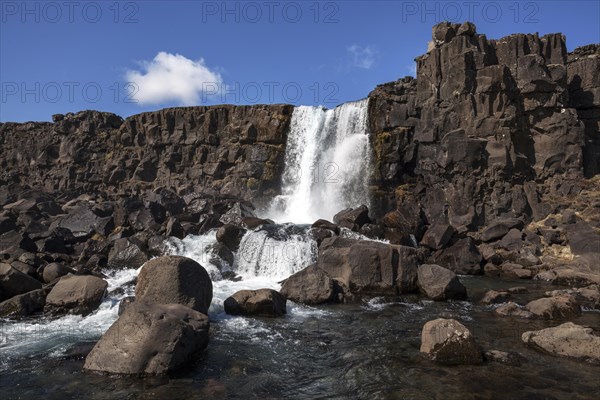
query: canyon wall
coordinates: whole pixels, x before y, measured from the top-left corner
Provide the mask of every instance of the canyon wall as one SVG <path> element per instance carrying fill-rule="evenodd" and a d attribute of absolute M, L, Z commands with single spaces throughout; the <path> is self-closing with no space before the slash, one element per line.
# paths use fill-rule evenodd
<path fill-rule="evenodd" d="M 476 34 L 475 25 L 442 23 L 433 27 L 433 39 L 426 54 L 417 58 L 417 79 L 409 77 L 378 86 L 370 95 L 369 119 L 375 158 L 373 188 L 376 210 L 380 214 L 394 208 L 413 207 L 421 210 L 428 224 L 442 218 L 459 231 L 474 231 L 498 218 L 540 219 L 552 212 L 554 206 L 543 195 L 556 192 L 576 196 L 580 188 L 577 181 L 598 174 L 600 163 L 600 45 L 589 45 L 567 54 L 564 35 L 515 34 L 498 40 L 488 40 L 485 35 Z"/>

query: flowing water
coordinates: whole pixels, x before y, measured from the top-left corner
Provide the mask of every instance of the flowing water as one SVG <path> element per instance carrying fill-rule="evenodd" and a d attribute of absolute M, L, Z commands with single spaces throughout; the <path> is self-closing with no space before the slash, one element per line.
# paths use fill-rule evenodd
<path fill-rule="evenodd" d="M 360 101 L 346 103 L 333 109 L 318 107 L 303 106 L 294 108 L 286 150 L 283 177 L 282 194 L 274 199 L 268 212 L 269 217 L 282 222 L 311 223 L 320 218 L 331 220 L 334 214 L 343 209 L 369 203 L 368 186 L 368 176 L 370 153 L 367 128 L 368 124 L 368 98 Z"/>
<path fill-rule="evenodd" d="M 357 303 L 311 307 L 288 303 L 286 316 L 282 318 L 251 318 L 226 315 L 223 309 L 223 301 L 238 290 L 265 288 L 280 289 L 280 281 L 316 261 L 317 245 L 308 233 L 309 223 L 318 218 L 330 219 L 334 213 L 345 207 L 368 203 L 366 172 L 368 168 L 368 141 L 366 135 L 366 99 L 330 110 L 314 107 L 297 107 L 294 112 L 287 150 L 283 194 L 274 200 L 268 215 L 277 221 L 294 223 L 269 225 L 250 231 L 243 237 L 232 265 L 220 257 L 215 233 L 170 240 L 171 253 L 191 257 L 205 267 L 213 280 L 213 299 L 209 312 L 211 326 L 209 346 L 193 364 L 166 377 L 146 378 L 114 377 L 82 372 L 83 356 L 116 318 L 119 300 L 132 293 L 136 270 L 106 271 L 110 293 L 97 311 L 86 317 L 68 316 L 52 320 L 0 321 L 0 399 L 34 398 L 67 399 L 196 399 L 217 398 L 240 399 L 262 398 L 267 399 L 575 399 L 600 398 L 599 367 L 542 354 L 526 347 L 520 341 L 521 332 L 557 325 L 546 321 L 518 321 L 493 315 L 492 306 L 482 306 L 475 301 L 488 289 L 526 286 L 530 292 L 514 296 L 512 300 L 522 304 L 554 288 L 543 283 L 530 281 L 503 281 L 481 277 L 461 277 L 472 301 L 432 302 L 416 295 L 369 298 Z M 470 328 L 482 348 L 518 352 L 525 358 L 521 367 L 488 362 L 481 366 L 442 367 L 426 360 L 419 353 L 421 329 L 425 322 L 440 317 L 459 319 Z M 600 330 L 600 313 L 589 309 L 573 321 Z M 314 174 L 294 173 L 321 169 L 334 163 L 337 181 L 328 181 Z M 222 279 L 225 271 L 233 271 L 242 279 L 237 281 Z M 352 232 L 344 230 L 342 235 L 365 239 Z"/>

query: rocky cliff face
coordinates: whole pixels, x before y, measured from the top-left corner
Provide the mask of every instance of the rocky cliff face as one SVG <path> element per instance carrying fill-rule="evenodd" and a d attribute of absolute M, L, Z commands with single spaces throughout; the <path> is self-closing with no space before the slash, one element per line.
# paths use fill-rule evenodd
<path fill-rule="evenodd" d="M 417 58 L 417 79 L 407 78 L 378 86 L 370 95 L 369 119 L 376 162 L 373 192 L 379 209 L 383 211 L 412 204 L 423 211 L 426 222 L 431 224 L 440 219 L 446 220 L 458 231 L 474 231 L 498 218 L 511 217 L 541 219 L 553 211 L 553 205 L 540 199 L 545 193 L 558 190 L 574 194 L 573 181 L 599 172 L 600 62 L 600 45 L 590 45 L 567 54 L 564 35 L 551 34 L 540 37 L 536 34 L 516 34 L 494 41 L 476 33 L 474 25 L 442 23 L 435 26 L 428 53 Z"/>
<path fill-rule="evenodd" d="M 14 183 L 43 189 L 49 192 L 101 193 L 112 194 L 140 193 L 146 189 L 165 187 L 180 190 L 211 192 L 253 199 L 271 195 L 278 186 L 283 165 L 284 148 L 293 107 L 288 105 L 250 106 L 226 106 L 175 108 L 138 114 L 124 120 L 113 114 L 90 111 L 54 116 L 54 123 L 0 124 L 0 137 L 2 173 L 0 177 L 4 184 Z"/>

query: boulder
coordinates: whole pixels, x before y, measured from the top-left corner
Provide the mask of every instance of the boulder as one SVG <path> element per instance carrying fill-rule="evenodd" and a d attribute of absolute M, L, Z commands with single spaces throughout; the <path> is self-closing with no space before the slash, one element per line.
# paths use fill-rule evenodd
<path fill-rule="evenodd" d="M 70 273 L 75 274 L 74 270 L 68 267 L 67 267 L 60 263 L 51 263 L 44 267 L 43 272 L 43 276 L 44 282 L 49 283 L 54 281 L 54 280 L 59 278 Z"/>
<path fill-rule="evenodd" d="M 503 304 L 495 309 L 495 313 L 502 316 L 508 316 L 521 318 L 528 319 L 535 317 L 531 312 L 525 309 L 516 303 L 512 302 L 508 302 Z"/>
<path fill-rule="evenodd" d="M 108 255 L 108 266 L 115 268 L 139 268 L 149 259 L 149 255 L 144 249 L 143 244 L 135 238 L 121 238 L 116 240 Z"/>
<path fill-rule="evenodd" d="M 311 226 L 313 228 L 326 229 L 331 231 L 335 234 L 339 236 L 340 230 L 339 226 L 329 221 L 322 219 L 318 219 L 318 220 L 314 222 Z"/>
<path fill-rule="evenodd" d="M 519 229 L 523 228 L 523 223 L 521 220 L 514 218 L 508 218 L 506 219 L 501 219 L 494 221 L 485 228 L 482 232 L 480 237 L 483 242 L 488 242 L 501 239 L 512 229 Z"/>
<path fill-rule="evenodd" d="M 503 291 L 488 290 L 485 294 L 483 298 L 481 299 L 481 303 L 486 304 L 501 303 L 505 302 L 509 297 L 510 299 L 510 293 Z"/>
<path fill-rule="evenodd" d="M 439 219 L 438 221 L 429 227 L 423 236 L 421 244 L 426 246 L 433 250 L 437 250 L 443 248 L 451 239 L 456 232 L 454 228 L 444 219 Z"/>
<path fill-rule="evenodd" d="M 457 299 L 461 300 L 466 299 L 467 295 L 466 289 L 455 274 L 451 271 L 438 265 L 432 264 L 425 264 L 418 267 L 418 285 L 423 293 L 433 300 L 440 301 L 452 299 Z"/>
<path fill-rule="evenodd" d="M 522 341 L 526 344 L 532 347 L 554 355 L 568 357 L 595 363 L 600 363 L 600 337 L 592 334 L 593 330 L 570 322 L 561 325 L 536 331 L 528 331 L 522 334 Z"/>
<path fill-rule="evenodd" d="M 469 329 L 454 319 L 440 319 L 429 321 L 425 324 L 422 330 L 420 351 L 425 354 L 432 360 L 438 363 L 448 365 L 470 365 L 481 364 L 483 360 L 482 352 L 478 347 Z"/>
<path fill-rule="evenodd" d="M 233 251 L 237 251 L 239 247 L 241 240 L 246 232 L 246 230 L 235 225 L 230 224 L 226 224 L 217 229 L 216 237 L 217 241 L 223 244 Z"/>
<path fill-rule="evenodd" d="M 86 315 L 95 310 L 101 303 L 106 291 L 108 285 L 106 281 L 100 278 L 91 275 L 79 276 L 70 274 L 60 278 L 47 297 L 44 312 L 52 314 L 63 314 L 68 313 Z"/>
<path fill-rule="evenodd" d="M 69 229 L 76 238 L 87 237 L 91 236 L 95 231 L 95 226 L 99 221 L 99 217 L 88 208 L 84 206 L 80 206 L 70 210 L 69 214 L 58 222 L 56 226 L 59 227 Z"/>
<path fill-rule="evenodd" d="M 141 302 L 135 302 L 128 306 L 117 320 L 100 339 L 85 359 L 84 370 L 121 374 L 144 375 L 160 375 L 179 368 L 193 360 L 195 355 L 208 346 L 209 334 L 209 321 L 206 315 L 180 304 L 152 304 Z"/>
<path fill-rule="evenodd" d="M 141 301 L 164 304 L 182 304 L 200 312 L 206 314 L 212 301 L 213 289 L 211 280 L 206 270 L 194 260 L 179 256 L 163 256 L 149 261 L 143 266 L 139 274 L 135 291 L 136 301 Z"/>
<path fill-rule="evenodd" d="M 15 296 L 0 303 L 0 317 L 18 317 L 27 316 L 43 309 L 45 304 L 46 292 L 42 289 L 39 289 Z"/>
<path fill-rule="evenodd" d="M 524 307 L 536 317 L 544 319 L 569 319 L 581 315 L 580 307 L 573 296 L 569 295 L 556 295 L 558 296 L 546 297 L 531 301 Z"/>
<path fill-rule="evenodd" d="M 224 305 L 225 313 L 233 315 L 246 315 L 251 316 L 274 317 L 283 316 L 286 312 L 286 298 L 278 292 L 272 289 L 259 289 L 257 290 L 242 290 L 237 292 L 225 300 Z"/>
<path fill-rule="evenodd" d="M 458 241 L 450 247 L 440 250 L 430 257 L 430 263 L 439 265 L 448 269 L 458 274 L 480 274 L 482 270 L 481 265 L 482 257 L 473 240 L 469 236 Z"/>
<path fill-rule="evenodd" d="M 6 300 L 18 295 L 26 293 L 37 289 L 41 289 L 42 285 L 40 282 L 30 276 L 23 273 L 12 267 L 8 264 L 0 263 L 0 301 Z"/>
<path fill-rule="evenodd" d="M 123 314 L 123 313 L 129 306 L 135 302 L 135 296 L 127 296 L 123 298 L 122 298 L 120 302 L 119 303 L 118 314 L 119 316 Z"/>
<path fill-rule="evenodd" d="M 333 278 L 338 280 L 352 292 L 379 293 L 413 292 L 417 289 L 416 285 L 417 269 L 416 250 L 400 246 L 395 246 L 373 241 L 356 240 L 337 237 L 325 238 L 319 248 L 317 266 L 327 273 Z"/>
<path fill-rule="evenodd" d="M 334 223 L 341 226 L 343 222 L 344 223 L 348 224 L 348 228 L 355 227 L 357 228 L 351 230 L 357 230 L 365 224 L 372 222 L 369 217 L 369 210 L 366 205 L 362 205 L 354 209 L 350 208 L 345 209 L 339 212 L 333 217 Z"/>
<path fill-rule="evenodd" d="M 500 363 L 505 364 L 512 366 L 520 366 L 527 360 L 523 356 L 517 353 L 512 352 L 508 352 L 496 350 L 488 350 L 484 354 L 486 360 Z"/>
<path fill-rule="evenodd" d="M 283 282 L 280 293 L 289 300 L 299 303 L 312 305 L 333 302 L 339 302 L 342 295 L 342 289 L 336 281 L 326 272 L 315 265 L 312 265 L 290 276 Z"/>

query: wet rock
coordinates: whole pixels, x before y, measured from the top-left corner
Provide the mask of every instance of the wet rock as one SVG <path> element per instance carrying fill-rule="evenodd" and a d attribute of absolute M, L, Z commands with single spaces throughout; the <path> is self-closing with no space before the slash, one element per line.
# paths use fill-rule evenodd
<path fill-rule="evenodd" d="M 538 318 L 547 319 L 569 319 L 581 315 L 580 307 L 575 300 L 575 298 L 569 295 L 558 295 L 560 296 L 547 297 L 531 301 L 524 307 Z"/>
<path fill-rule="evenodd" d="M 461 300 L 466 299 L 467 295 L 466 289 L 455 274 L 451 271 L 438 265 L 430 264 L 424 264 L 418 267 L 418 285 L 423 293 L 433 300 L 440 301 L 452 299 L 457 299 Z"/>
<path fill-rule="evenodd" d="M 44 312 L 52 314 L 64 314 L 68 313 L 86 315 L 90 313 L 99 307 L 106 292 L 108 285 L 106 281 L 100 278 L 93 276 L 78 276 L 69 274 L 60 278 L 47 297 Z"/>
<path fill-rule="evenodd" d="M 342 295 L 342 289 L 336 281 L 327 273 L 315 265 L 312 265 L 288 277 L 282 284 L 280 293 L 289 300 L 299 303 L 312 305 L 333 302 L 339 302 Z"/>
<path fill-rule="evenodd" d="M 310 226 L 313 228 L 325 229 L 329 230 L 335 234 L 335 235 L 339 235 L 340 231 L 340 230 L 339 226 L 329 221 L 322 219 L 320 219 L 316 221 Z"/>
<path fill-rule="evenodd" d="M 481 299 L 481 303 L 485 304 L 500 303 L 506 302 L 509 297 L 510 299 L 510 293 L 502 291 L 489 290 L 485 294 L 483 298 Z"/>
<path fill-rule="evenodd" d="M 28 316 L 38 311 L 43 310 L 45 304 L 46 292 L 42 289 L 38 289 L 26 293 L 15 296 L 0 303 L 0 317 L 19 317 Z"/>
<path fill-rule="evenodd" d="M 120 302 L 119 303 L 118 314 L 119 316 L 123 314 L 123 313 L 129 306 L 135 302 L 135 296 L 127 296 L 123 298 L 122 298 Z"/>
<path fill-rule="evenodd" d="M 169 247 L 167 243 L 167 239 L 165 236 L 157 235 L 149 238 L 147 244 L 148 248 L 148 252 L 153 256 L 161 256 L 166 255 L 169 250 Z"/>
<path fill-rule="evenodd" d="M 393 246 L 378 242 L 355 240 L 338 237 L 325 238 L 319 248 L 317 266 L 327 273 L 333 278 L 338 280 L 352 292 L 394 293 L 399 290 L 404 293 L 416 291 L 417 265 L 416 253 L 414 249 L 410 249 L 400 246 Z"/>
<path fill-rule="evenodd" d="M 126 308 L 123 313 L 101 338 L 86 358 L 84 366 L 84 370 L 121 374 L 144 375 L 159 375 L 178 369 L 194 359 L 197 354 L 207 347 L 209 338 L 209 321 L 206 315 L 180 304 L 152 304 L 141 302 L 135 302 Z"/>
<path fill-rule="evenodd" d="M 488 350 L 484 354 L 486 360 L 500 363 L 512 366 L 520 366 L 526 361 L 525 357 L 524 357 L 517 353 L 512 352 L 508 352 L 496 350 Z"/>
<path fill-rule="evenodd" d="M 283 295 L 276 291 L 271 289 L 259 289 L 257 290 L 245 290 L 239 291 L 226 299 L 224 303 L 225 313 L 233 315 L 243 315 L 269 317 L 277 317 L 286 314 L 286 299 Z"/>
<path fill-rule="evenodd" d="M 343 223 L 347 224 L 349 229 L 356 230 L 360 229 L 363 225 L 371 222 L 371 219 L 369 217 L 369 211 L 367 206 L 363 205 L 353 209 L 351 208 L 346 209 L 339 212 L 333 217 L 334 223 L 341 226 Z"/>
<path fill-rule="evenodd" d="M 495 313 L 502 316 L 507 316 L 528 319 L 534 318 L 534 314 L 513 302 L 508 302 L 495 309 Z"/>
<path fill-rule="evenodd" d="M 541 272 L 534 276 L 534 280 L 541 280 L 560 285 L 579 286 L 585 286 L 593 284 L 600 284 L 600 274 L 589 271 L 583 271 L 569 267 L 560 267 L 550 270 Z"/>
<path fill-rule="evenodd" d="M 122 238 L 116 240 L 108 255 L 108 266 L 115 268 L 138 268 L 144 264 L 149 258 L 149 256 L 145 250 L 143 244 L 138 240 L 134 238 Z"/>
<path fill-rule="evenodd" d="M 472 238 L 467 237 L 460 240 L 451 246 L 437 252 L 430 258 L 430 262 L 446 268 L 458 274 L 480 274 L 482 270 L 481 265 L 482 257 Z"/>
<path fill-rule="evenodd" d="M 246 232 L 246 230 L 235 225 L 229 224 L 225 224 L 217 230 L 216 237 L 217 241 L 223 244 L 233 251 L 237 251 L 239 247 L 241 240 Z"/>
<path fill-rule="evenodd" d="M 8 264 L 0 263 L 0 301 L 4 301 L 18 295 L 42 288 L 42 284 L 35 279 L 19 271 Z"/>
<path fill-rule="evenodd" d="M 170 237 L 175 237 L 181 239 L 185 238 L 185 232 L 181 224 L 176 218 L 172 217 L 167 221 L 167 222 L 165 234 Z"/>
<path fill-rule="evenodd" d="M 483 360 L 482 354 L 475 341 L 469 329 L 456 320 L 439 318 L 426 323 L 422 330 L 420 351 L 425 354 L 432 360 L 438 363 L 448 365 L 472 365 L 481 364 Z"/>
<path fill-rule="evenodd" d="M 43 272 L 43 276 L 44 282 L 49 283 L 54 281 L 54 280 L 59 278 L 70 273 L 75 274 L 74 270 L 60 263 L 51 263 L 44 267 Z"/>
<path fill-rule="evenodd" d="M 181 304 L 206 314 L 212 300 L 213 290 L 211 280 L 207 272 L 200 264 L 189 258 L 178 256 L 163 256 L 149 261 L 144 265 L 139 274 L 135 292 L 136 301 L 141 301 L 164 304 Z"/>
<path fill-rule="evenodd" d="M 536 331 L 528 331 L 522 334 L 522 340 L 525 344 L 548 353 L 555 355 L 573 358 L 598 364 L 600 361 L 600 337 L 592 334 L 593 330 L 570 322 L 561 325 Z"/>
<path fill-rule="evenodd" d="M 242 226 L 247 229 L 252 230 L 253 230 L 263 225 L 267 225 L 275 223 L 272 220 L 259 218 L 255 217 L 243 217 L 242 220 Z"/>

